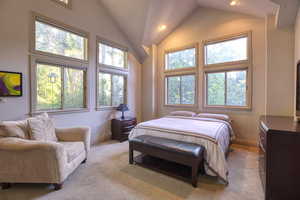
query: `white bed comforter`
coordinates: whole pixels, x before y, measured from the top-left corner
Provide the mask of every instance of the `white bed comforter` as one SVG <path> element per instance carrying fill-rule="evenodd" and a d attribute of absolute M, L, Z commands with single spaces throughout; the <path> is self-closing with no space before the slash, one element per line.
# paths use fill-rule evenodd
<path fill-rule="evenodd" d="M 199 144 L 205 147 L 206 151 L 204 156 L 205 160 L 205 166 L 207 174 L 220 177 L 224 181 L 228 184 L 227 174 L 228 176 L 228 169 L 225 156 L 230 144 L 230 141 L 234 138 L 234 134 L 231 127 L 230 123 L 226 122 L 226 121 L 208 118 L 190 117 L 172 116 L 168 116 L 162 118 L 141 123 L 136 126 L 131 132 L 128 139 L 141 135 L 150 135 L 167 138 L 188 142 Z"/>

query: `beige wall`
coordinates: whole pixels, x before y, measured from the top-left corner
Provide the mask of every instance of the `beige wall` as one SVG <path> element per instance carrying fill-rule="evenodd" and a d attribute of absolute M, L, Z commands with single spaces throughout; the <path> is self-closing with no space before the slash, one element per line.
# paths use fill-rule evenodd
<path fill-rule="evenodd" d="M 199 105 L 197 109 L 163 107 L 164 102 L 163 93 L 163 69 L 164 65 L 163 60 L 163 53 L 165 49 L 175 48 L 198 42 L 200 47 L 203 40 L 207 40 L 247 31 L 252 31 L 253 54 L 253 92 L 252 99 L 253 105 L 251 111 L 235 111 L 213 110 L 204 110 L 208 112 L 227 113 L 235 120 L 233 125 L 238 139 L 241 142 L 245 142 L 253 144 L 257 143 L 258 129 L 258 120 L 259 116 L 265 113 L 265 108 L 266 100 L 265 96 L 266 56 L 266 50 L 265 19 L 257 18 L 246 15 L 206 8 L 200 8 L 160 44 L 158 46 L 158 74 L 160 75 L 158 78 L 158 115 L 163 116 L 174 110 L 193 110 L 197 112 L 204 111 L 202 99 L 202 84 L 203 78 L 202 67 L 202 48 L 200 48 L 199 85 Z"/>
<path fill-rule="evenodd" d="M 143 121 L 147 121 L 156 118 L 157 106 L 157 97 L 156 92 L 157 82 L 156 78 L 157 52 L 157 47 L 156 45 L 152 45 L 149 49 L 149 53 L 148 57 L 144 60 L 142 67 L 142 89 L 143 93 L 142 98 L 142 119 Z"/>
<path fill-rule="evenodd" d="M 132 49 L 128 42 L 101 5 L 98 0 L 73 0 L 73 8 L 70 10 L 62 7 L 50 0 L 28 0 L 24 1 L 16 0 L 0 0 L 0 70 L 23 72 L 24 80 L 23 97 L 17 98 L 6 98 L 6 103 L 0 103 L 0 120 L 12 120 L 25 118 L 30 111 L 29 66 L 29 33 L 30 11 L 34 11 L 67 24 L 84 30 L 90 33 L 90 46 L 89 50 L 90 56 L 88 74 L 90 97 L 90 111 L 83 113 L 56 115 L 53 117 L 57 126 L 69 127 L 70 126 L 88 126 L 92 128 L 92 143 L 96 143 L 109 137 L 110 133 L 110 119 L 115 114 L 110 111 L 95 111 L 95 101 L 96 90 L 95 92 L 96 76 L 96 35 L 103 37 L 121 44 Z M 141 85 L 141 66 L 137 61 L 134 56 L 130 55 L 129 59 L 130 67 L 130 74 L 128 80 L 128 99 L 130 110 L 128 114 L 137 116 L 140 120 L 141 116 L 141 101 L 140 97 Z"/>
<path fill-rule="evenodd" d="M 267 31 L 267 78 L 266 109 L 266 113 L 270 115 L 293 116 L 294 112 L 294 90 L 295 92 L 294 83 L 294 68 L 294 47 L 295 43 L 294 36 L 294 27 L 290 27 L 282 29 L 277 29 L 275 26 L 275 16 L 269 16 L 266 23 Z"/>

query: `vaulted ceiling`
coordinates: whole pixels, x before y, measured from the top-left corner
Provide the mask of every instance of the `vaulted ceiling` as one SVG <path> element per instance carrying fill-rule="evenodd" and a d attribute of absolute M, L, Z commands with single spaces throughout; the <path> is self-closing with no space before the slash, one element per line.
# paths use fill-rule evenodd
<path fill-rule="evenodd" d="M 200 6 L 205 7 L 210 7 L 230 11 L 243 13 L 259 17 L 264 17 L 270 14 L 276 14 L 279 16 L 278 25 L 284 25 L 291 22 L 295 17 L 295 7 L 298 8 L 298 0 L 239 0 L 239 6 L 229 6 L 230 0 L 99 0 L 107 10 L 131 43 L 135 48 L 141 60 L 147 55 L 142 46 L 146 46 L 159 43 L 189 16 Z M 163 31 L 159 31 L 159 25 L 165 25 L 168 27 Z M 291 10 L 293 11 L 291 15 Z"/>

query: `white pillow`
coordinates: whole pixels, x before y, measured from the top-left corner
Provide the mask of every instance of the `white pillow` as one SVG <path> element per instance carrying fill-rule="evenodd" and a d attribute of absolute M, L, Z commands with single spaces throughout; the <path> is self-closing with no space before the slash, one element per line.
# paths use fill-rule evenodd
<path fill-rule="evenodd" d="M 175 111 L 173 112 L 172 112 L 168 115 L 173 116 L 179 116 L 192 117 L 196 116 L 196 113 L 189 111 Z"/>
<path fill-rule="evenodd" d="M 231 122 L 231 120 L 229 116 L 224 114 L 220 114 L 206 113 L 200 113 L 196 116 L 202 118 L 209 118 L 221 120 L 229 122 Z"/>
<path fill-rule="evenodd" d="M 27 137 L 26 131 L 27 127 L 27 121 L 2 121 L 4 122 L 0 122 L 0 136 L 5 137 L 16 137 L 24 139 L 28 138 Z"/>
<path fill-rule="evenodd" d="M 32 118 L 28 119 L 28 121 L 30 132 L 29 130 L 30 135 L 30 139 L 34 140 L 43 141 L 52 141 L 57 142 L 58 140 L 56 136 L 54 124 L 52 120 L 52 119 L 49 118 L 47 113 L 45 113 L 41 115 L 34 118 Z"/>

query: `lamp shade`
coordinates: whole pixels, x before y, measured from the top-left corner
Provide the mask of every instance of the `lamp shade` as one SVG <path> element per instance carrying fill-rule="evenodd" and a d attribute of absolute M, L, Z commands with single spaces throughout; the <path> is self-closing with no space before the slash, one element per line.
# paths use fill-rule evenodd
<path fill-rule="evenodd" d="M 117 108 L 118 111 L 123 111 L 121 112 L 128 111 L 129 110 L 128 106 L 125 104 L 120 104 Z"/>

